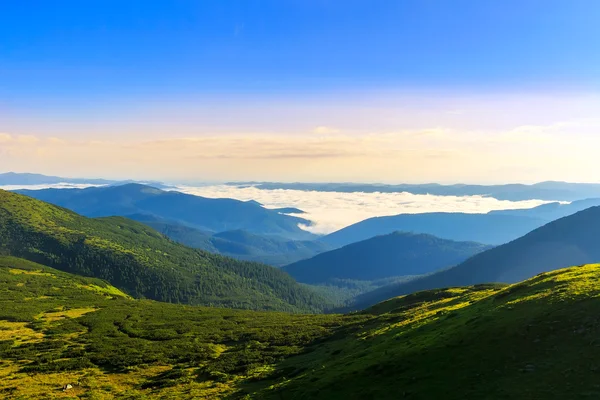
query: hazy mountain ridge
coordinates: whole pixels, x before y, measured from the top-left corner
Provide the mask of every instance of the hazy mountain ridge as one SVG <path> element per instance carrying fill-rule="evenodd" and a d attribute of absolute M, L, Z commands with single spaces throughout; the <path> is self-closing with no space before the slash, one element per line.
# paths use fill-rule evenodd
<path fill-rule="evenodd" d="M 18 190 L 17 192 L 67 208 L 89 217 L 140 214 L 145 214 L 213 233 L 231 230 L 242 229 L 252 233 L 284 236 L 290 239 L 313 239 L 314 235 L 298 227 L 299 224 L 310 225 L 310 221 L 298 217 L 285 215 L 265 208 L 254 202 L 247 202 L 231 199 L 219 199 L 205 198 L 173 191 L 165 191 L 145 185 L 135 184 L 128 184 L 118 186 L 77 189 Z"/>
<path fill-rule="evenodd" d="M 495 245 L 503 244 L 518 238 L 552 221 L 575 213 L 600 204 L 600 198 L 591 198 L 572 202 L 568 204 L 550 203 L 527 209 L 505 210 L 491 211 L 485 214 L 447 213 L 398 214 L 394 216 L 376 217 L 367 219 L 327 235 L 319 239 L 324 242 L 335 246 L 341 246 L 378 235 L 382 235 L 397 231 L 406 231 L 429 234 L 442 238 L 459 241 L 471 241 Z"/>
<path fill-rule="evenodd" d="M 423 290 L 456 286 L 461 286 L 492 282 L 512 283 L 529 278 L 537 274 L 569 266 L 600 262 L 600 207 L 593 207 L 549 223 L 513 241 L 478 254 L 452 268 L 403 284 L 386 286 L 358 297 L 354 307 L 359 308 L 393 297 Z"/>
<path fill-rule="evenodd" d="M 379 236 L 320 254 L 310 259 L 300 261 L 282 268 L 300 282 L 312 284 L 320 284 L 329 283 L 336 279 L 362 280 L 369 281 L 388 278 L 392 277 L 427 274 L 440 269 L 456 265 L 477 253 L 492 247 L 472 242 L 458 242 L 441 239 L 431 235 L 400 232 L 395 232 L 390 234 Z"/>
<path fill-rule="evenodd" d="M 396 231 L 400 231 L 429 234 L 440 238 L 457 241 L 468 241 L 494 245 L 505 243 L 523 235 L 547 223 L 544 219 L 524 216 L 493 214 L 441 213 L 424 213 L 422 214 L 401 214 L 393 216 L 377 217 L 367 219 L 322 237 L 318 239 L 333 246 L 342 246 L 359 241 L 365 240 L 375 236 L 388 234 Z"/>
<path fill-rule="evenodd" d="M 127 217 L 143 223 L 155 229 L 175 241 L 189 247 L 196 248 L 242 260 L 259 262 L 275 266 L 283 266 L 302 259 L 308 258 L 333 248 L 328 245 L 318 241 L 308 241 L 292 240 L 270 235 L 256 235 L 243 230 L 227 231 L 215 234 L 183 225 L 173 221 L 166 221 L 152 216 L 136 214 Z"/>
<path fill-rule="evenodd" d="M 426 194 L 446 196 L 482 196 L 491 197 L 501 200 L 519 201 L 525 200 L 571 201 L 594 197 L 600 197 L 600 184 L 590 183 L 575 183 L 550 181 L 528 185 L 520 184 L 481 185 L 465 184 L 456 184 L 446 185 L 434 183 L 424 184 L 391 184 L 333 183 L 306 183 L 298 182 L 294 183 L 272 182 L 230 182 L 229 185 L 251 185 L 261 189 L 283 189 L 313 191 L 343 192 L 347 193 L 360 192 L 372 193 L 377 192 L 387 193 L 400 192 L 405 192 L 413 194 Z"/>

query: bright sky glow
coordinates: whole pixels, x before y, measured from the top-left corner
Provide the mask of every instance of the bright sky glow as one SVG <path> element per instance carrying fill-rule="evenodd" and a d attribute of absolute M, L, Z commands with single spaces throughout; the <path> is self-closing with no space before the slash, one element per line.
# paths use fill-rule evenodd
<path fill-rule="evenodd" d="M 41 0 L 3 3 L 0 20 L 0 171 L 34 172 L 67 176 L 197 181 L 252 180 L 480 183 L 531 182 L 546 180 L 598 181 L 597 150 L 600 146 L 600 54 L 598 50 L 600 1 L 588 0 L 325 1 L 193 1 Z"/>

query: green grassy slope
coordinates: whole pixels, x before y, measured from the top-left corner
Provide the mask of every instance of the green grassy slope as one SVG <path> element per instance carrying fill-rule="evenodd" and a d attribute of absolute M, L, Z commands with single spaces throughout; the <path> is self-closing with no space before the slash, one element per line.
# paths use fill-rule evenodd
<path fill-rule="evenodd" d="M 508 287 L 488 285 L 423 292 L 387 301 L 366 311 L 376 316 L 357 331 L 331 338 L 309 353 L 288 359 L 277 367 L 283 377 L 273 383 L 272 387 L 259 390 L 257 398 L 272 399 L 485 399 L 574 399 L 599 398 L 600 348 L 598 340 L 600 333 L 600 265 L 587 265 L 543 274 L 524 282 Z"/>
<path fill-rule="evenodd" d="M 259 312 L 178 305 L 130 298 L 117 289 L 97 279 L 80 277 L 17 258 L 0 256 L 0 398 L 36 399 L 43 398 L 62 398 L 61 386 L 69 383 L 75 386 L 68 396 L 97 399 L 126 398 L 130 399 L 161 398 L 221 398 L 238 390 L 241 380 L 256 380 L 272 371 L 272 366 L 284 358 L 300 352 L 315 339 L 326 337 L 342 325 L 366 319 L 364 316 L 310 315 Z"/>
<path fill-rule="evenodd" d="M 298 315 L 188 306 L 132 299 L 105 283 L 94 279 L 78 277 L 22 260 L 0 257 L 0 398 L 60 398 L 64 396 L 99 399 L 334 399 L 562 399 L 597 398 L 600 394 L 598 383 L 600 348 L 597 343 L 600 332 L 600 265 L 589 265 L 546 273 L 516 285 L 487 285 L 422 292 L 389 300 L 360 313 L 345 315 Z M 66 383 L 75 383 L 72 392 L 63 395 L 59 388 Z"/>
<path fill-rule="evenodd" d="M 292 278 L 280 270 L 260 264 L 239 261 L 188 248 L 173 242 L 145 225 L 120 217 L 91 219 L 80 216 L 68 210 L 21 195 L 0 190 L 0 254 L 14 255 L 70 272 L 104 279 L 135 297 L 144 297 L 162 301 L 244 308 L 295 311 L 321 310 L 324 306 L 322 297 L 296 283 Z"/>

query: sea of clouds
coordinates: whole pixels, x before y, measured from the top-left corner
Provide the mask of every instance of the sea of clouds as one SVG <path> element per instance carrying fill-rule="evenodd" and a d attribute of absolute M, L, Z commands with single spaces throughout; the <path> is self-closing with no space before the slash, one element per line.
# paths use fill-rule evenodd
<path fill-rule="evenodd" d="M 240 200 L 256 200 L 268 208 L 296 207 L 306 212 L 306 214 L 298 215 L 313 222 L 313 226 L 302 226 L 306 230 L 319 234 L 326 234 L 371 217 L 394 215 L 404 213 L 446 212 L 485 213 L 494 210 L 532 208 L 549 202 L 538 200 L 516 201 L 499 200 L 494 198 L 478 196 L 449 196 L 421 195 L 406 193 L 353 193 L 310 191 L 280 189 L 270 190 L 260 189 L 253 186 L 219 185 L 210 185 L 206 186 L 177 186 L 176 190 L 191 194 L 213 198 L 232 198 Z"/>
<path fill-rule="evenodd" d="M 312 226 L 300 226 L 304 229 L 317 234 L 327 234 L 368 218 L 379 216 L 386 216 L 407 213 L 446 212 L 485 213 L 494 210 L 532 208 L 549 202 L 540 200 L 511 201 L 479 196 L 445 196 L 413 194 L 404 192 L 392 193 L 369 193 L 357 192 L 353 193 L 310 191 L 283 189 L 260 189 L 253 186 L 216 184 L 201 186 L 173 186 L 171 190 L 212 198 L 231 198 L 244 201 L 253 200 L 257 201 L 267 208 L 295 207 L 302 210 L 306 213 L 296 215 L 313 222 Z M 11 190 L 23 189 L 66 188 L 81 188 L 103 185 L 59 183 L 40 185 L 0 185 L 0 189 Z"/>

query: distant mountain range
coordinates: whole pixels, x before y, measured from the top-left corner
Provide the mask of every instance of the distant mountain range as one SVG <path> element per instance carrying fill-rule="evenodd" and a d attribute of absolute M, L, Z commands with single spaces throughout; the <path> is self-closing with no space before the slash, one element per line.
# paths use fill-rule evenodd
<path fill-rule="evenodd" d="M 600 207 L 593 207 L 570 216 L 559 219 L 539 228 L 520 238 L 511 242 L 476 255 L 455 267 L 403 284 L 386 286 L 361 296 L 356 301 L 356 307 L 360 308 L 392 297 L 424 290 L 492 282 L 513 283 L 533 276 L 540 273 L 575 265 L 600 262 Z"/>
<path fill-rule="evenodd" d="M 159 182 L 153 181 L 117 180 L 98 179 L 94 178 L 70 178 L 29 173 L 19 173 L 10 172 L 6 173 L 0 173 L 0 185 L 50 185 L 63 183 L 68 184 L 112 185 L 118 184 L 135 183 L 151 184 L 153 186 L 159 188 L 165 188 L 170 187 Z"/>
<path fill-rule="evenodd" d="M 206 198 L 173 191 L 164 191 L 150 186 L 138 184 L 126 184 L 117 186 L 92 187 L 83 189 L 59 189 L 21 190 L 17 192 L 70 209 L 80 214 L 90 217 L 140 215 L 146 215 L 153 219 L 164 220 L 212 233 L 234 230 L 244 230 L 254 234 L 278 236 L 295 240 L 307 240 L 315 238 L 316 236 L 300 228 L 298 224 L 311 225 L 310 221 L 294 216 L 290 216 L 277 211 L 268 209 L 253 201 L 246 202 L 232 199 L 220 199 Z"/>
<path fill-rule="evenodd" d="M 337 280 L 355 280 L 370 281 L 393 277 L 427 274 L 440 269 L 453 266 L 482 251 L 490 249 L 492 247 L 472 242 L 457 242 L 438 238 L 430 235 L 397 232 L 390 234 L 376 237 L 317 255 L 313 258 L 300 261 L 282 268 L 300 282 L 312 284 L 324 284 L 333 282 Z"/>
<path fill-rule="evenodd" d="M 72 211 L 19 194 L 0 190 L 0 255 L 10 255 L 41 263 L 66 272 L 103 279 L 132 296 L 168 302 L 269 310 L 304 311 L 318 311 L 324 308 L 325 300 L 308 288 L 298 284 L 287 274 L 279 269 L 256 263 L 244 262 L 189 248 L 174 242 L 145 225 L 122 217 L 88 218 L 79 215 Z"/>
<path fill-rule="evenodd" d="M 175 241 L 187 246 L 243 260 L 259 262 L 275 266 L 283 266 L 315 255 L 333 249 L 330 245 L 314 240 L 303 241 L 286 239 L 281 237 L 253 234 L 247 231 L 241 230 L 226 231 L 214 234 L 171 221 L 162 220 L 153 216 L 142 214 L 134 214 L 125 216 L 143 223 L 157 230 Z"/>
<path fill-rule="evenodd" d="M 519 237 L 553 220 L 570 215 L 595 205 L 600 205 L 600 198 L 572 202 L 569 204 L 551 203 L 529 209 L 493 211 L 486 214 L 442 213 L 403 214 L 392 216 L 370 218 L 327 235 L 320 240 L 330 245 L 338 247 L 370 238 L 377 235 L 382 235 L 397 231 L 404 231 L 429 234 L 442 238 L 459 241 L 472 241 L 495 245 L 506 243 Z"/>
<path fill-rule="evenodd" d="M 359 192 L 373 193 L 378 192 L 386 193 L 403 192 L 415 194 L 428 194 L 446 196 L 471 196 L 476 195 L 497 198 L 495 199 L 517 201 L 535 199 L 553 201 L 571 201 L 594 197 L 600 197 L 600 184 L 582 183 L 573 183 L 549 181 L 530 185 L 520 184 L 490 185 L 474 185 L 464 184 L 444 185 L 432 183 L 428 184 L 401 184 L 395 185 L 377 184 L 341 183 L 290 183 L 268 182 L 232 182 L 231 185 L 252 185 L 260 189 L 286 189 L 312 191 L 344 192 L 348 193 Z"/>

